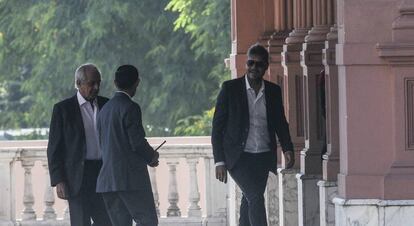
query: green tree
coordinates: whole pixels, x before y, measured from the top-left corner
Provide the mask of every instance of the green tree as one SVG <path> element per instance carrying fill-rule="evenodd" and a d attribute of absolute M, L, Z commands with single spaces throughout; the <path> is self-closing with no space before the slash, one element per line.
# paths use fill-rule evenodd
<path fill-rule="evenodd" d="M 224 73 L 224 67 L 216 65 L 223 64 L 224 54 L 217 53 L 228 52 L 229 40 L 218 40 L 219 45 L 201 42 L 197 44 L 195 40 L 208 40 L 202 35 L 190 35 L 187 30 L 175 29 L 173 24 L 181 15 L 174 11 L 164 11 L 170 0 L 126 0 L 122 1 L 112 0 L 93 1 L 77 0 L 64 0 L 60 1 L 50 0 L 35 1 L 19 0 L 0 0 L 0 95 L 1 99 L 0 108 L 0 128 L 23 127 L 48 127 L 52 105 L 58 101 L 74 94 L 73 74 L 77 66 L 86 62 L 93 62 L 102 70 L 103 78 L 101 94 L 111 96 L 114 89 L 112 83 L 114 70 L 121 64 L 133 64 L 139 68 L 142 80 L 136 100 L 142 105 L 143 117 L 149 135 L 171 135 L 178 120 L 188 116 L 200 114 L 211 105 L 210 95 L 218 89 L 219 79 Z M 211 22 L 198 23 L 203 28 Z M 11 102 L 26 104 L 17 106 Z M 205 20 L 213 18 L 209 16 Z"/>
<path fill-rule="evenodd" d="M 213 82 L 215 88 L 210 95 L 210 103 L 206 106 L 205 110 L 202 114 L 192 115 L 182 119 L 178 123 L 175 132 L 176 135 L 209 135 L 211 132 L 211 122 L 214 111 L 213 105 L 221 83 L 225 80 L 230 78 L 229 70 L 224 67 L 224 59 L 227 58 L 230 52 L 230 1 L 224 0 L 207 0 L 203 1 L 193 0 L 171 0 L 166 9 L 174 12 L 178 12 L 179 16 L 174 23 L 176 31 L 183 30 L 188 34 L 190 34 L 192 43 L 191 47 L 195 52 L 197 58 L 204 57 L 210 58 L 214 61 L 214 65 L 210 70 L 208 76 Z"/>

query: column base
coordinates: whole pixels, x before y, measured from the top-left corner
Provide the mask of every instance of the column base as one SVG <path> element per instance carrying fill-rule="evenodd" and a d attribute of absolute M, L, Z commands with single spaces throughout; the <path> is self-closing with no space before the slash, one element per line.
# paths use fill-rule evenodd
<path fill-rule="evenodd" d="M 298 226 L 298 206 L 297 183 L 296 174 L 298 173 L 298 169 L 284 169 L 278 168 L 279 196 L 279 225 L 288 226 Z"/>
<path fill-rule="evenodd" d="M 240 207 L 242 195 L 241 191 L 233 179 L 228 175 L 228 194 L 227 215 L 227 219 L 228 225 L 238 225 L 239 223 L 240 211 Z"/>
<path fill-rule="evenodd" d="M 207 218 L 202 221 L 202 225 L 211 226 L 209 225 L 216 226 L 226 226 L 228 225 L 226 220 L 222 218 L 216 217 L 217 218 L 212 217 L 208 217 L 210 218 Z"/>
<path fill-rule="evenodd" d="M 15 225 L 12 221 L 6 220 L 0 220 L 0 226 L 14 226 Z"/>
<path fill-rule="evenodd" d="M 365 225 L 369 226 L 386 225 L 392 226 L 407 225 L 411 225 L 414 220 L 414 200 L 389 200 L 367 199 L 343 199 L 338 197 L 333 199 L 335 206 L 335 225 L 338 226 Z"/>
<path fill-rule="evenodd" d="M 319 200 L 319 188 L 317 182 L 321 179 L 321 175 L 308 175 L 298 174 L 296 175 L 298 186 L 298 217 L 300 226 L 311 226 L 320 225 Z"/>
<path fill-rule="evenodd" d="M 268 179 L 267 185 L 265 193 L 265 198 L 268 223 L 268 226 L 279 226 L 279 189 L 278 176 L 272 173 L 270 173 Z"/>
<path fill-rule="evenodd" d="M 15 223 L 17 224 L 13 224 L 14 226 L 18 225 L 19 226 L 71 226 L 70 221 L 68 220 L 32 220 L 30 221 L 19 221 Z M 2 226 L 1 223 L 0 225 Z"/>
<path fill-rule="evenodd" d="M 337 197 L 338 190 L 337 183 L 335 182 L 331 182 L 322 180 L 318 182 L 319 189 L 320 205 L 320 226 L 334 226 L 335 224 L 335 206 L 332 200 L 336 195 Z"/>

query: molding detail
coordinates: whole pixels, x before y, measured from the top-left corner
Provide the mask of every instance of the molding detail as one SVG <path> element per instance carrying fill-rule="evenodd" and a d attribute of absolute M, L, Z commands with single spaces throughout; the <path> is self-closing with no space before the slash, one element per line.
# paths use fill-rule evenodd
<path fill-rule="evenodd" d="M 412 78 L 406 78 L 405 81 L 405 99 L 406 113 L 405 111 L 406 117 L 406 132 L 405 130 L 406 138 L 406 149 L 410 151 L 414 151 L 414 78 L 410 77 Z"/>
<path fill-rule="evenodd" d="M 378 55 L 382 58 L 386 60 L 392 65 L 414 65 L 414 43 L 380 43 L 382 44 L 377 44 Z"/>

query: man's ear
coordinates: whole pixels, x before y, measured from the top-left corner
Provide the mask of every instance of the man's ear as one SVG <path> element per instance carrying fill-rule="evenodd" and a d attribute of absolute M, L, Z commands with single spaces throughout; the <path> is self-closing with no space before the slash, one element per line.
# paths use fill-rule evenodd
<path fill-rule="evenodd" d="M 77 88 L 79 88 L 81 84 L 81 81 L 80 80 L 76 80 L 75 83 Z"/>

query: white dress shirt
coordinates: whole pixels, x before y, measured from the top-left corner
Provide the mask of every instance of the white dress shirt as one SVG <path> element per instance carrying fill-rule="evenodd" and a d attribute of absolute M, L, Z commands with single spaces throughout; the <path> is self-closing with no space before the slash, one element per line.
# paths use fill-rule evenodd
<path fill-rule="evenodd" d="M 249 131 L 244 151 L 251 153 L 261 153 L 270 151 L 270 139 L 267 124 L 266 99 L 264 93 L 264 81 L 262 81 L 261 87 L 258 92 L 257 97 L 254 89 L 250 85 L 248 81 L 247 76 L 245 76 L 247 97 L 248 101 L 249 117 Z"/>
<path fill-rule="evenodd" d="M 77 93 L 77 97 L 82 117 L 84 127 L 86 143 L 86 160 L 100 160 L 102 157 L 98 142 L 98 133 L 96 125 L 96 118 L 98 110 L 97 98 L 92 102 L 93 106 L 92 108 L 91 102 L 87 101 L 78 91 Z"/>
<path fill-rule="evenodd" d="M 266 101 L 264 93 L 264 82 L 263 80 L 257 96 L 254 90 L 250 85 L 246 75 L 245 77 L 246 90 L 248 102 L 249 116 L 249 131 L 244 151 L 250 153 L 261 153 L 271 151 L 270 146 L 270 139 L 267 124 L 267 120 Z M 217 162 L 215 166 L 225 165 L 225 162 Z"/>

